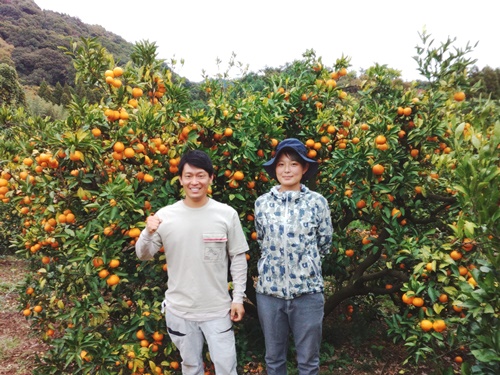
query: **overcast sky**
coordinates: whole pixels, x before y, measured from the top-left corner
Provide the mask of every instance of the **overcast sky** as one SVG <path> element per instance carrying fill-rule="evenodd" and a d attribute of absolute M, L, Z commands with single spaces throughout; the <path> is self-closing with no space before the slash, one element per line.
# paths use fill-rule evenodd
<path fill-rule="evenodd" d="M 97 24 L 133 43 L 142 40 L 148 40 L 158 45 L 159 59 L 185 59 L 184 67 L 174 69 L 177 73 L 193 81 L 200 81 L 203 68 L 211 77 L 218 72 L 215 62 L 218 58 L 222 61 L 220 73 L 225 71 L 232 53 L 236 54 L 236 60 L 248 65 L 250 71 L 256 72 L 265 67 L 278 67 L 301 58 L 306 50 L 313 49 L 328 67 L 343 55 L 351 58 L 352 70 L 357 72 L 379 63 L 401 71 L 404 79 L 418 79 L 417 65 L 413 58 L 416 54 L 415 46 L 421 44 L 418 34 L 425 28 L 438 45 L 449 37 L 457 39 L 454 45 L 459 48 L 480 42 L 469 57 L 477 59 L 476 65 L 481 69 L 485 66 L 500 68 L 500 59 L 497 0 L 416 0 L 412 1 L 398 0 L 307 0 L 253 0 L 249 1 L 227 0 L 87 0 L 83 1 L 61 0 L 34 0 L 39 7 L 76 17 L 88 24 Z"/>

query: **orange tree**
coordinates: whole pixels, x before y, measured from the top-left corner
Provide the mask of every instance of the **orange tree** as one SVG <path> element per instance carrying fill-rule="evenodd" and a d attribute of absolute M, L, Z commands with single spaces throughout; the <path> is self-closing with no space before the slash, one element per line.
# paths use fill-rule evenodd
<path fill-rule="evenodd" d="M 161 252 L 156 262 L 138 262 L 132 248 L 147 215 L 183 196 L 176 179 L 179 157 L 186 149 L 201 148 L 210 154 L 217 168 L 211 195 L 233 206 L 239 213 L 250 244 L 247 319 L 252 319 L 255 296 L 253 286 L 259 250 L 253 236 L 253 201 L 274 184 L 259 166 L 271 157 L 280 139 L 293 136 L 304 140 L 311 156 L 321 163 L 319 176 L 310 186 L 324 195 L 330 202 L 335 229 L 333 252 L 324 259 L 324 271 L 328 286 L 325 314 L 361 295 L 375 303 L 385 296 L 394 302 L 388 322 L 390 335 L 407 346 L 410 360 L 438 360 L 441 354 L 456 355 L 464 345 L 465 370 L 486 373 L 499 362 L 498 338 L 486 330 L 498 322 L 497 262 L 498 234 L 498 192 L 485 195 L 485 187 L 498 185 L 498 106 L 488 101 L 466 99 L 476 88 L 469 85 L 466 69 L 473 62 L 465 57 L 471 48 L 450 53 L 451 40 L 434 49 L 425 34 L 422 47 L 417 48 L 420 70 L 428 83 L 404 85 L 393 70 L 377 65 L 368 69 L 357 87 L 346 73 L 350 61 L 343 56 L 330 68 L 312 51 L 277 72 L 267 72 L 263 77 L 229 81 L 224 75 L 203 81 L 196 105 L 192 105 L 187 86 L 157 57 L 154 43 L 138 42 L 128 64 L 118 68 L 109 54 L 93 40 L 82 40 L 66 52 L 73 57 L 78 81 L 94 88 L 103 99 L 96 106 L 74 97 L 66 121 L 23 117 L 16 118 L 16 135 L 2 151 L 2 198 L 21 229 L 11 241 L 20 253 L 30 259 L 34 272 L 28 278 L 21 299 L 23 312 L 52 347 L 40 361 L 40 373 L 167 373 L 176 371 L 179 359 L 167 337 L 160 306 L 169 269 Z M 250 344 L 248 327 L 242 325 L 236 328 L 242 363 Z"/>

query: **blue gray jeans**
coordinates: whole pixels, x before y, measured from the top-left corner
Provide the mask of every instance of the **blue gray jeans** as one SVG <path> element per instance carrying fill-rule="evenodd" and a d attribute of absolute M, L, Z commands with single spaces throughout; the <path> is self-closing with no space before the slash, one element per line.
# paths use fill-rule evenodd
<path fill-rule="evenodd" d="M 282 299 L 261 294 L 257 294 L 257 305 L 261 327 L 264 335 L 266 351 L 265 357 L 268 375 L 287 375 L 287 358 L 289 334 L 292 333 L 296 349 L 299 375 L 317 375 L 319 371 L 319 356 L 322 337 L 322 324 L 324 313 L 324 296 L 320 293 L 303 295 L 291 300 Z"/>

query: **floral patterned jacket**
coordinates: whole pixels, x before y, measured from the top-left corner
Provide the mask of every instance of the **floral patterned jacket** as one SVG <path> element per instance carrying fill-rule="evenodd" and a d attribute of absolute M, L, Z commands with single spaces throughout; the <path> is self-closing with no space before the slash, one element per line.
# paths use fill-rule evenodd
<path fill-rule="evenodd" d="M 258 278 L 256 292 L 285 299 L 293 299 L 303 294 L 322 293 L 324 288 L 321 266 L 322 257 L 330 251 L 333 233 L 330 210 L 326 199 L 318 193 L 312 191 L 302 184 L 300 191 L 293 191 L 279 192 L 280 186 L 275 186 L 267 193 L 259 197 L 255 203 L 255 223 L 258 241 L 261 248 L 261 257 L 258 262 Z"/>

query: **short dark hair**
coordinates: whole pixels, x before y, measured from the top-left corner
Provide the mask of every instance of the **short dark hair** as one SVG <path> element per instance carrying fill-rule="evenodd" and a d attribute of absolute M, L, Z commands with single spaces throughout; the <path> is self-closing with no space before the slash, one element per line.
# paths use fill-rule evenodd
<path fill-rule="evenodd" d="M 188 164 L 194 167 L 202 169 L 206 171 L 210 175 L 208 176 L 213 176 L 215 172 L 212 162 L 209 156 L 206 152 L 199 150 L 191 150 L 184 154 L 181 159 L 179 165 L 179 173 L 181 176 L 185 165 Z"/>

